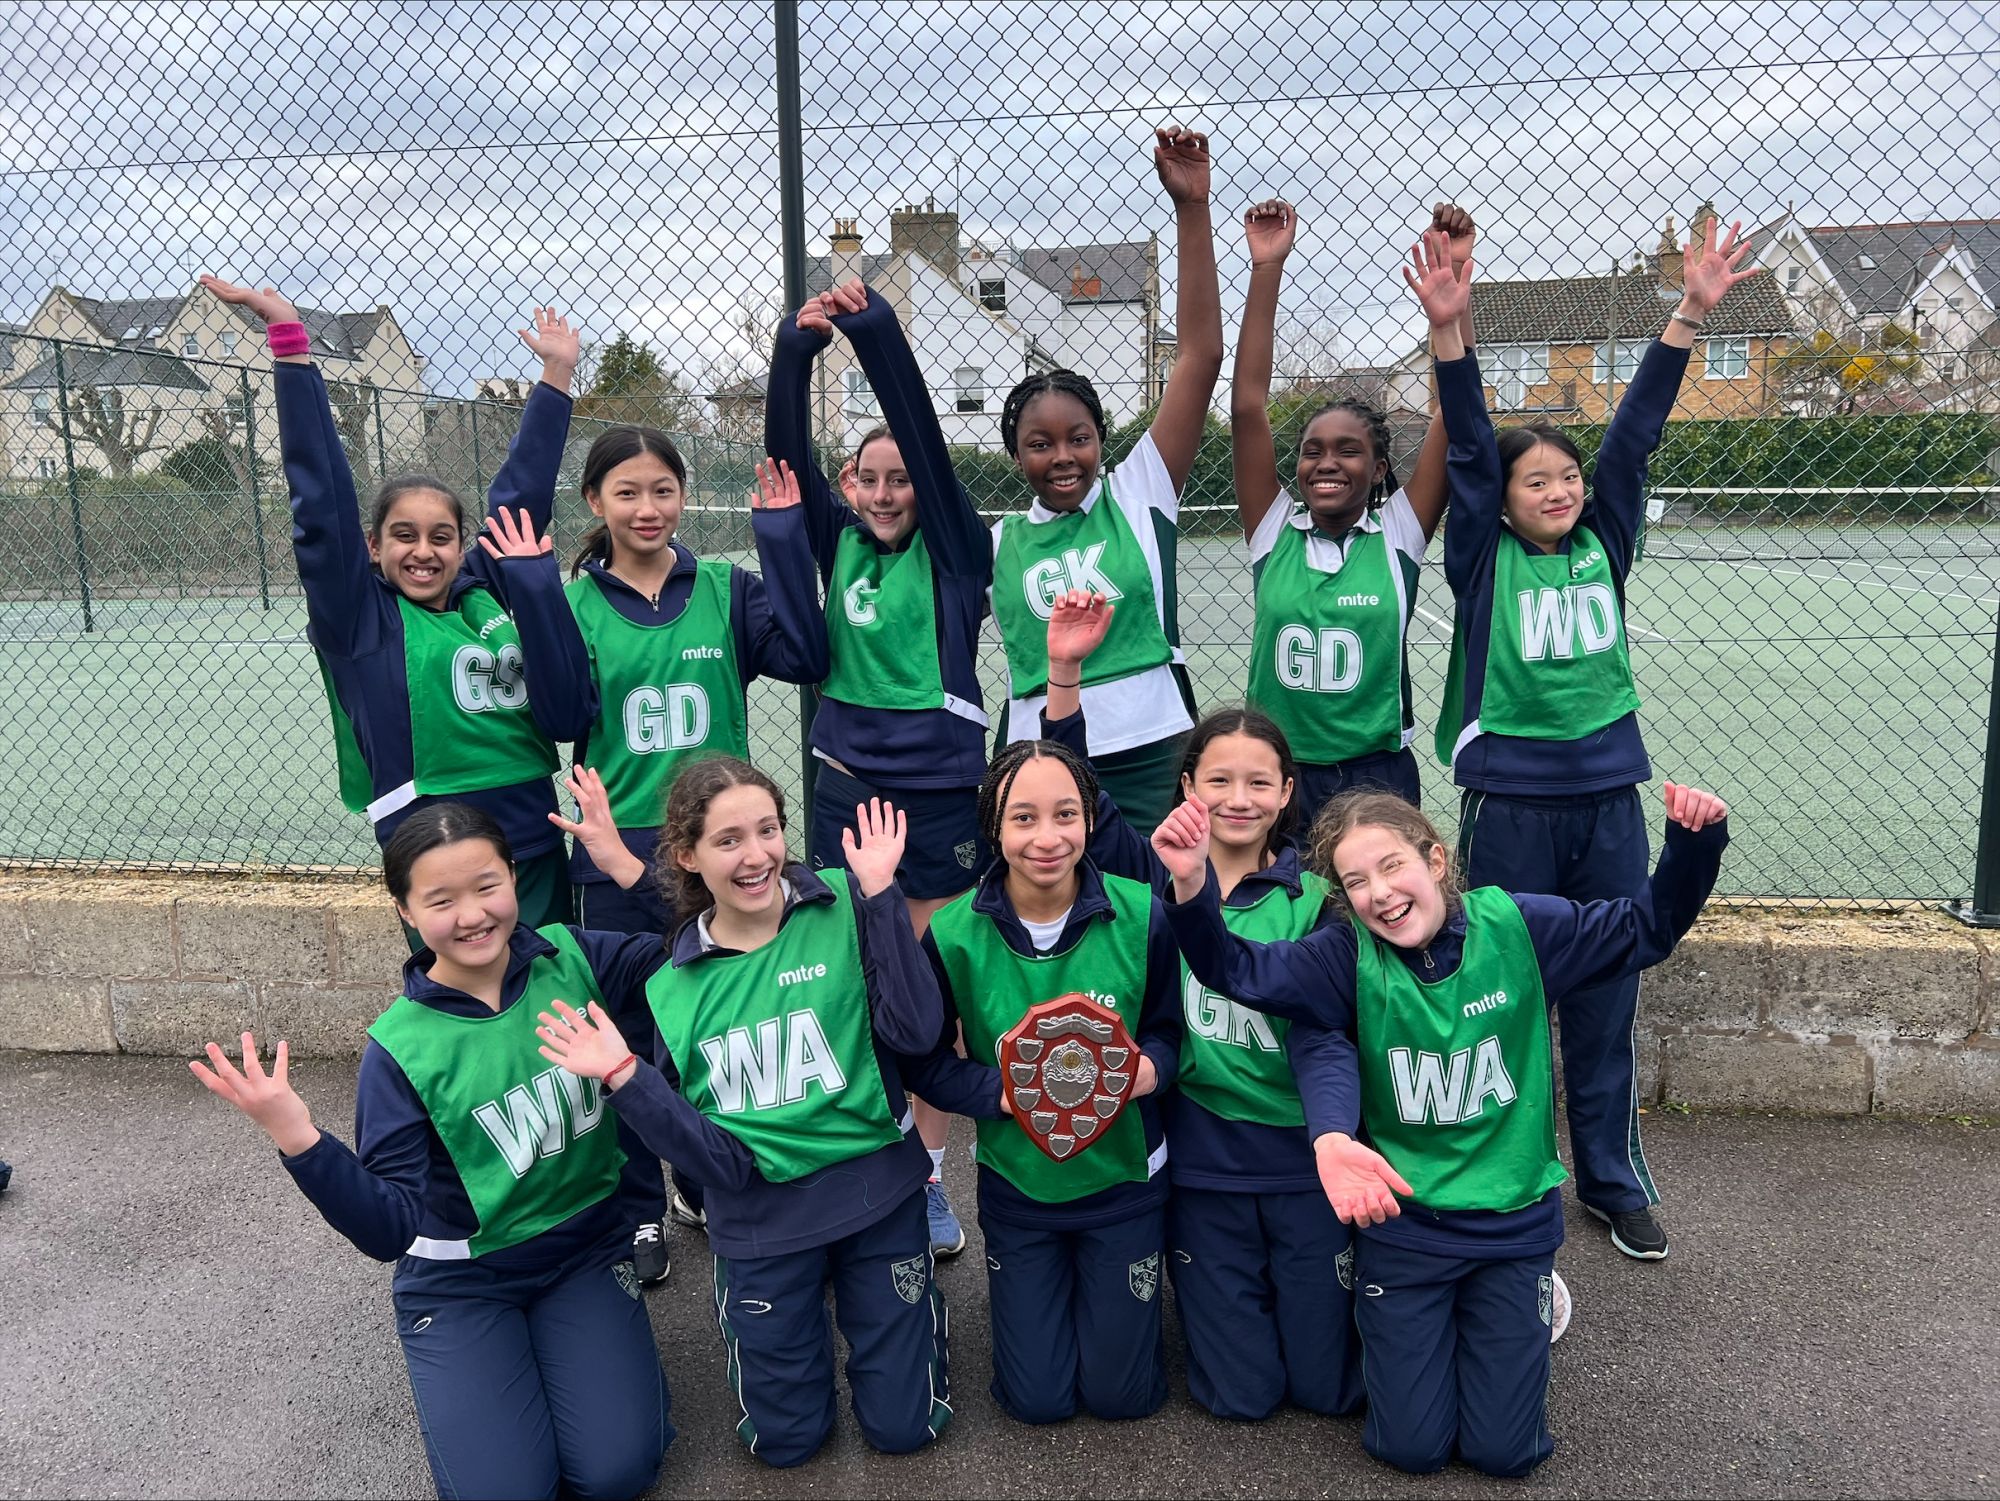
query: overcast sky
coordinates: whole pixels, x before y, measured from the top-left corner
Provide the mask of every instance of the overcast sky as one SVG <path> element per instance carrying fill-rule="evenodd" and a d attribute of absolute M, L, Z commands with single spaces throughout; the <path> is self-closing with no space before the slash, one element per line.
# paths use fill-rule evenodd
<path fill-rule="evenodd" d="M 1304 223 L 1283 300 L 1288 322 L 1334 327 L 1363 361 L 1408 348 L 1419 319 L 1394 270 L 1431 200 L 1454 195 L 1475 209 L 1487 277 L 1598 271 L 1657 240 L 1662 215 L 1685 216 L 1704 196 L 1757 222 L 1795 202 L 1810 223 L 2000 216 L 2000 38 L 1994 7 L 1975 4 L 1448 5 L 1216 4 L 806 4 L 801 5 L 808 238 L 819 254 L 834 216 L 858 216 L 870 249 L 885 247 L 890 208 L 929 195 L 960 212 L 972 232 L 1024 246 L 1160 236 L 1171 251 L 1171 210 L 1150 169 L 1150 127 L 1180 119 L 1212 135 L 1225 321 L 1232 341 L 1246 273 L 1237 218 L 1249 202 L 1279 192 L 1299 203 Z M 300 300 L 331 308 L 389 304 L 430 362 L 433 389 L 460 390 L 475 374 L 529 372 L 511 332 L 541 298 L 575 309 L 594 335 L 634 331 L 692 370 L 725 356 L 738 304 L 775 305 L 780 289 L 772 22 L 767 5 L 0 4 L 0 318 L 24 319 L 53 283 L 99 297 L 174 294 L 201 269 L 279 284 Z"/>

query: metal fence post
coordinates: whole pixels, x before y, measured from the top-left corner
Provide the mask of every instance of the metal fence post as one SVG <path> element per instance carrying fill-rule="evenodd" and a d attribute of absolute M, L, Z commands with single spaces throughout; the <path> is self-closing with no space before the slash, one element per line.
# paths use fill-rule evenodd
<path fill-rule="evenodd" d="M 61 342 L 54 346 L 67 487 L 70 501 L 74 548 L 85 632 L 94 631 L 94 608 L 81 510 L 74 444 L 69 408 L 66 369 Z"/>
<path fill-rule="evenodd" d="M 255 420 L 253 394 L 246 367 L 239 371 L 241 396 L 245 422 L 245 440 L 244 449 L 252 512 L 261 606 L 266 612 L 271 608 L 268 564 L 261 506 L 261 489 L 255 445 Z"/>
<path fill-rule="evenodd" d="M 471 404 L 470 423 L 471 450 L 474 476 L 474 487 L 475 497 L 483 496 L 485 489 L 482 458 L 480 449 L 478 416 L 479 402 L 476 395 Z"/>
<path fill-rule="evenodd" d="M 806 300 L 806 281 L 803 167 L 797 0 L 774 0 L 773 10 L 778 129 L 782 261 L 785 303 L 780 316 L 791 316 Z M 816 761 L 811 752 L 811 725 L 816 712 L 817 695 L 813 686 L 801 685 L 798 690 L 800 721 L 800 754 L 803 797 L 808 812 L 807 825 L 816 783 Z"/>
<path fill-rule="evenodd" d="M 1971 902 L 1947 903 L 1947 910 L 1971 927 L 2000 928 L 2000 612 L 1997 612 L 1993 671 L 1990 686 L 1983 784 L 1976 841 L 1976 855 Z"/>
<path fill-rule="evenodd" d="M 388 478 L 388 471 L 382 415 L 381 392 L 380 388 L 371 384 L 371 390 L 378 460 L 378 482 L 386 482 Z"/>

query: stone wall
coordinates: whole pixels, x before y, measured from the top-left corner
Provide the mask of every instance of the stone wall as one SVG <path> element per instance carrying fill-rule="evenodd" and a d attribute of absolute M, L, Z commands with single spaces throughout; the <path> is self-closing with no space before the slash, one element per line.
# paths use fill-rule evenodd
<path fill-rule="evenodd" d="M 1993 1037 L 2000 934 L 1975 933 L 1934 912 L 1822 918 L 1763 908 L 1707 915 L 1676 955 L 1645 978 L 1638 1043 L 1641 1100 L 1821 1113 L 2000 1116 L 2000 1040 Z M 301 1055 L 353 1055 L 363 1046 L 366 1026 L 397 989 L 405 947 L 386 895 L 374 880 L 261 881 L 232 876 L 102 877 L 29 873 L 0 877 L 0 1048 L 194 1055 L 207 1039 L 231 1042 L 247 1027 L 267 1042 L 284 1036 Z"/>

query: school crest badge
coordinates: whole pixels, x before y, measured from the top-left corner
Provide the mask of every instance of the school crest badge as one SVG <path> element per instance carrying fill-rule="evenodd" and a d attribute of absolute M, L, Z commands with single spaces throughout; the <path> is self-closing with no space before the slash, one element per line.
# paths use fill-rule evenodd
<path fill-rule="evenodd" d="M 906 1303 L 914 1305 L 923 1297 L 928 1279 L 926 1257 L 920 1256 L 891 1264 L 890 1270 L 895 1291 Z"/>
<path fill-rule="evenodd" d="M 1014 1120 L 1046 1154 L 1059 1162 L 1076 1155 L 1106 1134 L 1131 1098 L 1140 1053 L 1118 1013 L 1080 993 L 1076 992 L 1033 1006 L 999 1041 L 998 1058 Z"/>
<path fill-rule="evenodd" d="M 628 1260 L 622 1260 L 613 1264 L 613 1274 L 620 1287 L 631 1299 L 638 1300 L 641 1296 L 641 1289 L 638 1281 L 634 1264 Z"/>
<path fill-rule="evenodd" d="M 962 869 L 972 870 L 977 852 L 977 841 L 969 840 L 958 843 L 954 846 L 954 856 Z"/>
<path fill-rule="evenodd" d="M 1354 1287 L 1354 1251 L 1351 1244 L 1336 1255 L 1336 1273 L 1341 1288 L 1351 1292 Z"/>
<path fill-rule="evenodd" d="M 1143 1302 L 1151 1302 L 1157 1290 L 1159 1278 L 1160 1254 L 1156 1252 L 1128 1266 L 1128 1286 L 1134 1297 Z"/>
<path fill-rule="evenodd" d="M 1541 1322 L 1546 1326 L 1552 1326 L 1553 1318 L 1553 1282 L 1550 1276 L 1545 1275 L 1538 1278 L 1538 1312 Z"/>

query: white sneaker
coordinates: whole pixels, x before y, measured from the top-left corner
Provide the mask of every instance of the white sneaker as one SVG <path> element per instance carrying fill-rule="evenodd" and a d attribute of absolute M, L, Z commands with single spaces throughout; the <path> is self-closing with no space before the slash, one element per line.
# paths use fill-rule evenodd
<path fill-rule="evenodd" d="M 1550 1326 L 1550 1344 L 1561 1340 L 1570 1322 L 1573 1304 L 1569 1288 L 1559 1273 L 1552 1271 L 1552 1314 Z"/>
<path fill-rule="evenodd" d="M 678 1223 L 692 1227 L 705 1229 L 707 1222 L 705 1208 L 697 1209 L 690 1204 L 679 1190 L 674 1190 L 669 1205 L 669 1215 Z"/>

